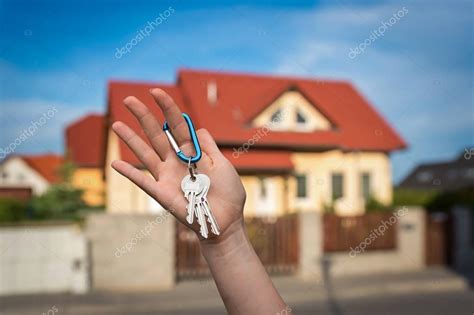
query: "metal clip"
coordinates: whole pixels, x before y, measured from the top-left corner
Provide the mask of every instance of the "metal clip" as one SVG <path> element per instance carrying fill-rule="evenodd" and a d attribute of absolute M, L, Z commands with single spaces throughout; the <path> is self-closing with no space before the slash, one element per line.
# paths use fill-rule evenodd
<path fill-rule="evenodd" d="M 188 163 L 188 169 L 190 176 L 191 180 L 194 182 L 196 179 L 196 166 L 195 164 L 191 164 L 191 158 L 189 158 Z"/>
<path fill-rule="evenodd" d="M 189 157 L 182 152 L 175 140 L 170 130 L 168 123 L 165 121 L 163 126 L 163 130 L 168 138 L 170 143 L 176 154 L 182 161 L 188 164 L 194 163 L 198 162 L 201 158 L 202 154 L 198 138 L 191 119 L 186 113 L 181 113 L 186 122 L 188 126 L 189 131 L 196 155 L 191 157 Z"/>

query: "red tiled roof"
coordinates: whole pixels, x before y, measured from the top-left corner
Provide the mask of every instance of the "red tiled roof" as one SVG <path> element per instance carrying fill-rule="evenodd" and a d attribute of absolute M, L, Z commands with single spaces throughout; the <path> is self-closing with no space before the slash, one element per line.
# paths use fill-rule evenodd
<path fill-rule="evenodd" d="M 338 81 L 318 81 L 309 79 L 266 76 L 243 74 L 181 70 L 179 74 L 179 85 L 183 94 L 189 102 L 188 106 L 194 109 L 196 126 L 205 126 L 213 135 L 218 143 L 225 144 L 238 145 L 247 142 L 258 130 L 249 126 L 250 121 L 280 95 L 290 89 L 296 89 L 302 93 L 316 109 L 328 118 L 337 128 L 327 131 L 316 131 L 308 133 L 300 132 L 270 132 L 258 142 L 257 146 L 273 146 L 298 149 L 303 148 L 313 148 L 336 147 L 348 150 L 359 150 L 390 151 L 404 148 L 406 144 L 403 140 L 375 110 L 354 88 L 350 83 Z M 218 90 L 218 100 L 216 105 L 212 106 L 208 104 L 206 91 L 206 82 L 215 82 Z"/>
<path fill-rule="evenodd" d="M 265 171 L 291 171 L 293 168 L 293 164 L 291 160 L 291 152 L 274 150 L 249 150 L 246 152 L 239 153 L 233 150 L 225 149 L 221 151 L 224 155 L 233 165 L 238 171 L 250 171 L 254 170 Z"/>
<path fill-rule="evenodd" d="M 330 130 L 309 132 L 292 132 L 286 131 L 270 132 L 254 144 L 254 149 L 266 149 L 291 151 L 306 150 L 322 150 L 332 148 L 338 148 L 344 150 L 391 151 L 406 148 L 405 142 L 350 83 L 341 81 L 320 81 L 311 79 L 203 71 L 180 70 L 176 85 L 168 85 L 149 83 L 111 82 L 109 86 L 109 103 L 110 123 L 119 119 L 128 124 L 136 131 L 140 130 L 137 122 L 124 106 L 122 101 L 126 96 L 133 95 L 137 97 L 150 107 L 161 123 L 163 118 L 148 91 L 151 88 L 158 87 L 163 89 L 173 97 L 182 110 L 190 114 L 197 128 L 206 127 L 221 147 L 239 147 L 258 133 L 258 129 L 250 126 L 250 122 L 277 98 L 288 90 L 297 90 L 303 94 L 311 104 L 331 122 L 334 127 Z M 207 84 L 213 82 L 217 87 L 217 103 L 212 105 L 207 102 Z M 121 141 L 120 148 L 121 158 L 138 165 L 137 160 Z"/>
<path fill-rule="evenodd" d="M 42 155 L 19 155 L 28 165 L 36 171 L 50 183 L 57 183 L 61 181 L 61 178 L 59 172 L 59 168 L 63 162 L 63 157 L 59 155 L 53 154 L 46 154 Z"/>
<path fill-rule="evenodd" d="M 102 165 L 104 160 L 103 156 L 105 147 L 104 142 L 105 134 L 106 130 L 104 125 L 105 121 L 104 116 L 99 114 L 89 114 L 84 116 L 67 126 L 65 134 L 66 139 L 66 151 L 69 157 L 75 164 L 79 166 L 98 167 Z"/>

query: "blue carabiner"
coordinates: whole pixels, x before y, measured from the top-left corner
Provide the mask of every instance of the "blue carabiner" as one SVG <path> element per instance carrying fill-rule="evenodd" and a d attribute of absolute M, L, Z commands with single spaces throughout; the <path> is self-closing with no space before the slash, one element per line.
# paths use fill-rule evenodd
<path fill-rule="evenodd" d="M 186 163 L 194 163 L 198 162 L 201 158 L 202 154 L 198 138 L 191 119 L 186 113 L 181 113 L 186 122 L 188 126 L 189 132 L 195 149 L 196 155 L 191 157 L 186 156 L 179 147 L 171 133 L 168 123 L 165 121 L 163 125 L 163 130 L 167 136 L 171 145 L 179 158 Z"/>

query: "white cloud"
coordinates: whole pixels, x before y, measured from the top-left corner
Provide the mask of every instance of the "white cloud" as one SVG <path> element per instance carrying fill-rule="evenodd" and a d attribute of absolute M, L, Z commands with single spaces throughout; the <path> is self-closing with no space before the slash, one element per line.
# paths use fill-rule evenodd
<path fill-rule="evenodd" d="M 16 153 L 49 152 L 49 151 L 62 152 L 63 148 L 63 132 L 66 125 L 77 119 L 81 116 L 89 112 L 97 112 L 95 107 L 89 106 L 84 106 L 78 107 L 68 104 L 35 99 L 28 100 L 16 100 L 0 101 L 0 148 L 4 148 L 8 146 L 18 138 L 26 128 L 27 129 L 34 122 L 38 121 L 43 115 L 48 113 L 53 109 L 55 113 L 30 137 L 29 137 L 14 149 Z"/>

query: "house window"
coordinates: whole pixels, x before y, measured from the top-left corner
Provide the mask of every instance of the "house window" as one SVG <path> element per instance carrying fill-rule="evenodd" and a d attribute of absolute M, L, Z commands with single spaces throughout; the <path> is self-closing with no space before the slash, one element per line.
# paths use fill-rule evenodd
<path fill-rule="evenodd" d="M 297 111 L 296 114 L 296 121 L 297 123 L 302 125 L 306 124 L 307 121 L 305 116 L 299 111 Z"/>
<path fill-rule="evenodd" d="M 307 180 L 306 175 L 302 174 L 298 174 L 300 175 L 296 175 L 297 193 L 297 197 L 300 198 L 306 198 L 307 196 Z"/>
<path fill-rule="evenodd" d="M 271 119 L 271 123 L 274 124 L 279 124 L 281 122 L 282 118 L 282 112 L 280 109 L 276 111 L 272 114 Z"/>
<path fill-rule="evenodd" d="M 361 176 L 361 194 L 364 199 L 367 200 L 370 198 L 371 192 L 371 181 L 370 174 L 368 173 L 362 173 Z"/>
<path fill-rule="evenodd" d="M 422 171 L 416 175 L 416 180 L 417 178 L 418 182 L 425 183 L 429 182 L 433 179 L 433 175 L 432 172 L 428 171 Z"/>
<path fill-rule="evenodd" d="M 343 197 L 343 174 L 341 173 L 333 173 L 332 176 L 332 200 L 335 200 Z"/>
<path fill-rule="evenodd" d="M 259 177 L 259 183 L 260 193 L 260 197 L 261 199 L 265 199 L 267 196 L 267 190 L 266 181 L 264 177 Z"/>
<path fill-rule="evenodd" d="M 8 177 L 8 173 L 4 171 L 3 173 L 2 171 L 2 177 L 3 179 L 7 179 Z"/>

